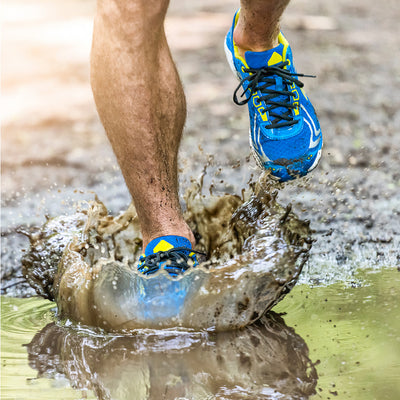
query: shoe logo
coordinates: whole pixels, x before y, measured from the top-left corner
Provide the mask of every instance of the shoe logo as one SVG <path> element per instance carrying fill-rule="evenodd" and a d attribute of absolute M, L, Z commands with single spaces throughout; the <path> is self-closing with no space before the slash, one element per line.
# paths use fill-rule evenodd
<path fill-rule="evenodd" d="M 313 131 L 312 136 L 310 140 L 310 146 L 308 147 L 312 148 L 316 147 L 319 143 L 321 139 L 321 129 L 317 129 L 319 130 L 315 132 L 315 136 Z"/>

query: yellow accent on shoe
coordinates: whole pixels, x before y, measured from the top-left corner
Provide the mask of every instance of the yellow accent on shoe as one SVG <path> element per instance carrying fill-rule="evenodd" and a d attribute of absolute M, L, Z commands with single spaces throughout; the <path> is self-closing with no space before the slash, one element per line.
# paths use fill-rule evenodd
<path fill-rule="evenodd" d="M 153 252 L 154 253 L 156 253 L 160 251 L 166 251 L 172 249 L 174 246 L 166 241 L 164 240 L 162 240 L 154 247 Z"/>
<path fill-rule="evenodd" d="M 279 54 L 280 53 L 274 52 L 270 58 L 268 62 L 268 66 L 272 66 L 279 63 L 283 61 L 283 57 Z"/>
<path fill-rule="evenodd" d="M 278 36 L 278 41 L 281 45 L 282 43 L 284 47 L 282 54 L 283 60 L 286 60 L 287 57 L 286 56 L 287 50 L 289 46 L 289 42 L 286 39 L 282 33 L 281 31 Z"/>

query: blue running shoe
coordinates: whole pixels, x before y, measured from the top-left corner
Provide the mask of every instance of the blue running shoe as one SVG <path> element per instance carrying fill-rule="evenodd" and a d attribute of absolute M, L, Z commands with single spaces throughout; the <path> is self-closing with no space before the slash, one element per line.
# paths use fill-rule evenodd
<path fill-rule="evenodd" d="M 279 45 L 272 49 L 261 52 L 246 51 L 244 58 L 239 55 L 239 51 L 233 40 L 233 32 L 239 17 L 239 10 L 235 15 L 232 26 L 226 37 L 225 44 L 225 50 L 228 61 L 233 71 L 241 82 L 234 93 L 233 100 L 238 105 L 248 104 L 250 120 L 250 144 L 256 160 L 259 166 L 271 171 L 272 175 L 284 182 L 305 175 L 316 167 L 320 159 L 323 141 L 320 126 L 314 108 L 303 90 L 303 83 L 297 78 L 306 75 L 297 73 L 293 64 L 292 52 L 289 44 L 281 32 L 278 38 Z M 239 99 L 238 94 L 241 87 L 243 91 Z"/>
<path fill-rule="evenodd" d="M 193 249 L 190 241 L 185 237 L 169 235 L 170 236 L 164 236 L 154 239 L 146 246 L 145 253 L 139 257 L 138 271 L 147 275 L 157 272 L 160 268 L 164 268 L 171 276 L 175 277 L 180 274 L 183 274 L 188 268 L 195 267 L 199 264 L 196 254 L 204 254 Z"/>

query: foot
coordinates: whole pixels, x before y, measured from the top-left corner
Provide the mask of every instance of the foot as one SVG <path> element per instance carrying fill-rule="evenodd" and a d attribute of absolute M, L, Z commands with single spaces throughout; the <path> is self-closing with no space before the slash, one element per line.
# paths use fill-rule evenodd
<path fill-rule="evenodd" d="M 240 52 L 233 39 L 233 32 L 238 19 L 239 11 L 234 18 L 233 24 L 226 37 L 225 44 L 226 55 L 231 68 L 241 82 L 234 93 L 234 102 L 239 105 L 248 104 L 250 120 L 250 143 L 256 160 L 259 166 L 271 171 L 272 175 L 284 182 L 305 175 L 316 167 L 320 159 L 323 140 L 318 120 L 314 109 L 303 89 L 303 84 L 297 77 L 306 75 L 296 73 L 293 62 L 292 52 L 289 44 L 281 32 L 278 37 L 278 46 L 269 50 L 260 52 L 246 51 L 244 57 L 240 57 Z M 242 96 L 238 98 L 240 87 L 243 91 Z"/>
<path fill-rule="evenodd" d="M 140 257 L 138 267 L 138 271 L 147 275 L 155 273 L 161 268 L 165 269 L 171 276 L 175 277 L 183 273 L 190 268 L 195 267 L 199 264 L 196 254 L 203 254 L 193 249 L 191 243 L 186 237 L 169 235 L 170 236 L 162 236 L 152 240 L 146 247 L 145 252 Z"/>

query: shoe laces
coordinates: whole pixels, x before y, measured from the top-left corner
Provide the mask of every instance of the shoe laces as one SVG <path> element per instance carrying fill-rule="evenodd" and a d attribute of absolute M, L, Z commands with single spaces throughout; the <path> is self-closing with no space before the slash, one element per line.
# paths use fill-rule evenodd
<path fill-rule="evenodd" d="M 256 100 L 260 104 L 263 100 L 266 106 L 264 113 L 268 112 L 269 116 L 274 118 L 271 124 L 264 127 L 270 129 L 293 125 L 299 122 L 293 118 L 293 110 L 299 107 L 298 104 L 294 104 L 290 99 L 296 95 L 288 88 L 294 84 L 301 88 L 305 85 L 296 77 L 314 77 L 316 76 L 297 73 L 293 73 L 284 68 L 290 63 L 287 60 L 278 64 L 257 69 L 251 68 L 244 68 L 243 71 L 250 74 L 242 79 L 234 92 L 233 101 L 238 105 L 244 105 L 249 102 L 253 94 L 258 91 L 262 94 Z M 238 99 L 238 92 L 242 86 L 243 91 L 240 97 L 246 97 L 242 100 Z M 277 81 L 282 81 L 281 90 L 276 89 Z M 249 92 L 248 98 L 245 96 Z"/>
<path fill-rule="evenodd" d="M 144 255 L 140 256 L 138 270 L 145 274 L 151 274 L 159 270 L 161 263 L 165 263 L 165 268 L 171 275 L 177 275 L 185 271 L 190 268 L 189 259 L 193 261 L 193 267 L 197 261 L 189 254 L 194 253 L 206 256 L 206 254 L 186 247 L 176 247 L 165 251 L 161 251 L 145 256 Z"/>

